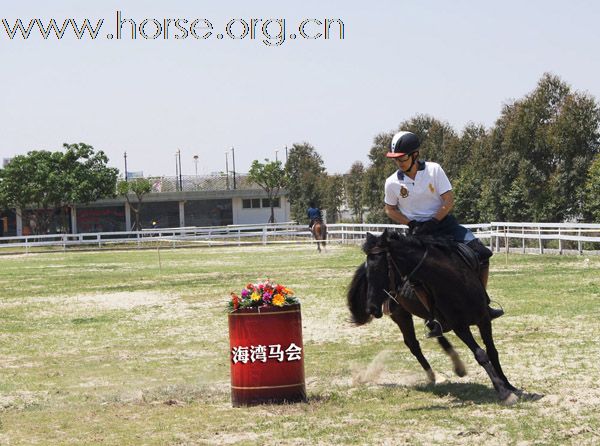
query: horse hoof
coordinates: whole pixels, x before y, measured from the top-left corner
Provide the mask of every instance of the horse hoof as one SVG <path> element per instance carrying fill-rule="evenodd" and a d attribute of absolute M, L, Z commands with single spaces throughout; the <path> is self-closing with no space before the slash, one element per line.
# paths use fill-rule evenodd
<path fill-rule="evenodd" d="M 428 370 L 426 370 L 428 382 L 428 384 L 435 384 L 436 380 L 435 373 L 430 369 Z"/>
<path fill-rule="evenodd" d="M 511 406 L 517 403 L 519 399 L 518 398 L 515 394 L 511 392 L 506 398 L 501 401 L 501 404 L 505 406 Z"/>
<path fill-rule="evenodd" d="M 464 368 L 464 364 L 459 365 L 461 366 L 457 366 L 454 370 L 455 374 L 459 377 L 463 377 L 467 375 L 467 372 L 465 366 Z"/>

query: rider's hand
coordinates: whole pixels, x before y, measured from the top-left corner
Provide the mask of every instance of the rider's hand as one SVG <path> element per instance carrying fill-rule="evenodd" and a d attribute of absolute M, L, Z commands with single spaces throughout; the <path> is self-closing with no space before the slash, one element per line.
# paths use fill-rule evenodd
<path fill-rule="evenodd" d="M 408 234 L 413 234 L 418 226 L 419 224 L 416 220 L 412 220 L 407 224 L 408 228 Z"/>

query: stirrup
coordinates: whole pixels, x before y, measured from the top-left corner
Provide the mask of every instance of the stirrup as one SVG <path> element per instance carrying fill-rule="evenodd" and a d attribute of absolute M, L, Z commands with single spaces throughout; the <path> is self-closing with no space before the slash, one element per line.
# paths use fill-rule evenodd
<path fill-rule="evenodd" d="M 430 330 L 428 334 L 427 333 L 427 338 L 434 338 L 443 336 L 443 329 L 441 323 L 435 319 L 430 320 L 432 321 L 426 321 L 425 324 Z"/>

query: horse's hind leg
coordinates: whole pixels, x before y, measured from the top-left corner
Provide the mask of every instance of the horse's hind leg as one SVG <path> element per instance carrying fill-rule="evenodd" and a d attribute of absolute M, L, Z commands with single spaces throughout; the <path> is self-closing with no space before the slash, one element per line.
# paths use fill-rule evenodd
<path fill-rule="evenodd" d="M 434 384 L 436 379 L 430 365 L 424 356 L 420 347 L 419 341 L 417 339 L 415 333 L 413 320 L 410 314 L 400 307 L 397 307 L 395 311 L 390 316 L 399 327 L 402 333 L 404 342 L 411 352 L 416 358 L 426 373 L 430 384 Z"/>
<path fill-rule="evenodd" d="M 443 336 L 437 338 L 438 342 L 445 352 L 451 359 L 454 367 L 454 371 L 458 377 L 462 377 L 466 376 L 467 372 L 463 362 L 454 348 L 448 340 Z"/>
<path fill-rule="evenodd" d="M 457 335 L 469 348 L 473 353 L 477 361 L 486 371 L 491 380 L 494 387 L 503 403 L 508 405 L 513 404 L 519 399 L 516 396 L 506 385 L 503 379 L 499 375 L 492 364 L 487 354 L 477 343 L 468 327 L 462 327 L 454 330 Z"/>
<path fill-rule="evenodd" d="M 504 373 L 500 364 L 499 359 L 498 352 L 495 346 L 492 335 L 492 327 L 491 320 L 487 319 L 482 321 L 478 325 L 481 337 L 486 347 L 486 351 L 492 364 L 497 372 L 499 376 L 504 382 L 507 388 L 512 391 L 519 391 L 515 387 L 511 385 Z"/>

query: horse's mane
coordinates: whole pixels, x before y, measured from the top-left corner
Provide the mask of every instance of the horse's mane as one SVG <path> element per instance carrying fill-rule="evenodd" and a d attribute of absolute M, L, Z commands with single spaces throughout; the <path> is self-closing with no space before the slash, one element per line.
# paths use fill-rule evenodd
<path fill-rule="evenodd" d="M 446 253 L 453 252 L 456 248 L 457 242 L 450 238 L 443 236 L 420 236 L 404 235 L 397 231 L 386 231 L 381 236 L 375 237 L 368 237 L 362 246 L 363 252 L 367 253 L 376 246 L 381 246 L 389 241 L 396 246 L 406 249 L 421 249 L 430 247 L 434 247 Z"/>

